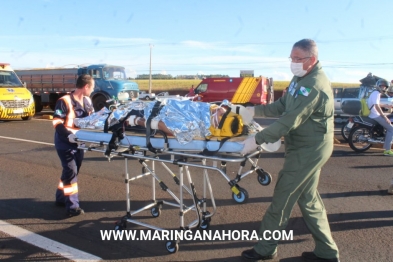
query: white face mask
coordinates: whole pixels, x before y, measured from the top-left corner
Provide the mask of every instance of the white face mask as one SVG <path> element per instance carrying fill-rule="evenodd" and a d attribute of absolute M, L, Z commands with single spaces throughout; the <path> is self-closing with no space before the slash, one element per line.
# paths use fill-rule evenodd
<path fill-rule="evenodd" d="M 307 73 L 307 70 L 304 70 L 303 67 L 303 63 L 297 63 L 291 62 L 291 63 L 290 67 L 292 72 L 295 76 L 302 77 Z"/>

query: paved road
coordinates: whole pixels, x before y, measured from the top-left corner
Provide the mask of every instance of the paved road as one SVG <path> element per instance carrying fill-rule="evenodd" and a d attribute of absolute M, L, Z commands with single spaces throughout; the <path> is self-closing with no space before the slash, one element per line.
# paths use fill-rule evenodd
<path fill-rule="evenodd" d="M 60 174 L 60 164 L 53 146 L 53 132 L 50 121 L 35 119 L 28 122 L 20 121 L 0 122 L 0 178 L 0 221 L 14 225 L 54 241 L 57 248 L 60 244 L 73 248 L 70 253 L 50 252 L 23 242 L 1 231 L 5 224 L 0 224 L 0 259 L 8 260 L 59 261 L 68 260 L 62 256 L 75 260 L 93 260 L 98 257 L 105 260 L 130 261 L 239 261 L 241 251 L 251 247 L 255 241 L 181 241 L 179 253 L 170 255 L 166 250 L 163 241 L 117 241 L 101 241 L 100 230 L 113 229 L 116 222 L 126 214 L 124 174 L 124 160 L 116 158 L 109 162 L 100 153 L 88 152 L 81 170 L 79 186 L 81 205 L 87 212 L 83 217 L 65 218 L 64 209 L 53 206 L 54 194 Z M 393 159 L 381 156 L 381 149 L 373 149 L 363 154 L 356 154 L 344 144 L 335 145 L 334 153 L 322 172 L 319 189 L 327 209 L 332 231 L 341 253 L 341 261 L 392 261 L 391 243 L 393 232 L 393 196 L 387 195 L 386 190 L 392 177 Z M 264 153 L 258 164 L 273 175 L 273 184 L 264 187 L 259 184 L 254 174 L 245 177 L 239 184 L 249 192 L 248 202 L 244 204 L 237 204 L 233 201 L 229 187 L 221 175 L 215 172 L 209 172 L 218 211 L 213 217 L 209 228 L 214 232 L 224 230 L 246 230 L 250 232 L 258 229 L 259 222 L 270 202 L 277 174 L 283 163 L 284 152 L 280 149 L 277 153 Z M 300 261 L 299 257 L 302 251 L 313 250 L 313 240 L 304 224 L 299 209 L 295 206 L 287 230 L 293 230 L 294 239 L 289 241 L 280 241 L 278 261 Z M 167 229 L 179 229 L 178 209 L 165 206 L 159 218 L 153 218 L 148 210 L 135 215 L 135 219 Z M 138 180 L 131 186 L 132 211 L 145 206 L 151 198 L 151 178 Z M 202 193 L 201 177 L 202 173 L 200 169 L 190 168 L 198 195 Z M 170 177 L 156 166 L 158 173 L 166 184 L 178 195 L 178 191 Z M 141 166 L 134 160 L 130 160 L 130 175 L 134 176 L 141 173 Z M 157 190 L 157 198 L 173 202 L 173 198 L 162 190 Z M 229 177 L 234 178 L 239 165 L 229 164 L 227 170 Z M 195 218 L 191 212 L 185 215 L 187 224 Z M 44 142 L 44 144 L 8 139 L 13 138 Z M 140 226 L 128 223 L 128 229 L 145 229 Z M 263 124 L 273 120 L 259 120 Z M 207 201 L 210 211 L 211 201 Z M 188 204 L 191 199 L 187 197 Z"/>

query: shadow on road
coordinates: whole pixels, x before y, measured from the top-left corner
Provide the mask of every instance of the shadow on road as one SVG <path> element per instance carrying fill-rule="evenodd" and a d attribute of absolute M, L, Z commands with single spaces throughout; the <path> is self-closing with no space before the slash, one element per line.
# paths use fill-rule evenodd
<path fill-rule="evenodd" d="M 113 251 L 108 253 L 99 252 L 91 249 L 94 244 L 86 247 L 87 252 L 100 255 L 104 259 L 124 259 L 156 257 L 160 256 L 164 260 L 179 261 L 184 259 L 184 255 L 175 254 L 169 255 L 165 248 L 165 242 L 156 240 L 152 241 L 106 240 L 105 242 L 101 239 L 100 230 L 114 230 L 114 222 L 120 219 L 119 217 L 107 216 L 99 213 L 110 213 L 114 211 L 124 210 L 124 201 L 109 201 L 105 202 L 83 201 L 83 207 L 91 213 L 77 218 L 66 218 L 62 209 L 54 206 L 53 202 L 43 202 L 32 199 L 11 199 L 0 201 L 0 208 L 4 210 L 10 210 L 10 212 L 1 212 L 0 219 L 5 220 L 9 219 L 14 220 L 13 224 L 23 223 L 24 219 L 29 218 L 41 219 L 34 225 L 44 224 L 50 222 L 66 224 L 67 231 L 72 231 L 72 235 L 85 239 L 91 243 L 104 244 L 103 249 Z M 329 214 L 328 217 L 332 231 L 364 230 L 370 228 L 393 227 L 393 211 L 370 211 L 368 212 L 360 212 Z M 207 251 L 224 252 L 229 249 L 249 249 L 256 241 L 239 241 L 185 240 L 181 242 L 180 247 L 183 252 Z M 293 217 L 289 221 L 286 231 L 292 230 L 297 239 L 280 241 L 279 246 L 291 245 L 309 240 L 309 231 L 301 217 Z M 245 230 L 258 230 L 260 223 L 259 218 L 252 218 L 256 221 L 222 224 L 213 217 L 209 229 L 213 232 L 217 230 L 236 230 L 240 231 Z M 324 197 L 350 197 L 374 195 L 380 195 L 382 191 L 367 191 L 365 192 L 345 192 L 334 194 L 325 194 Z M 40 233 L 44 236 L 56 240 L 60 235 L 64 236 L 64 228 Z M 148 223 L 153 219 L 149 213 L 145 216 L 134 216 L 139 221 Z M 240 256 L 219 259 L 214 261 L 239 261 Z M 126 229 L 146 230 L 140 226 L 129 223 Z M 133 201 L 133 208 L 145 205 L 145 201 Z M 270 198 L 249 199 L 253 202 L 271 201 Z M 217 200 L 217 206 L 229 204 L 228 200 Z M 298 261 L 298 257 L 284 259 L 279 261 Z M 166 205 L 161 216 L 165 216 Z M 121 253 L 115 250 L 128 250 Z M 69 242 L 72 246 L 72 236 Z M 166 229 L 179 229 L 175 227 Z M 99 216 L 98 220 L 93 218 Z M 106 207 L 104 212 L 102 207 Z"/>

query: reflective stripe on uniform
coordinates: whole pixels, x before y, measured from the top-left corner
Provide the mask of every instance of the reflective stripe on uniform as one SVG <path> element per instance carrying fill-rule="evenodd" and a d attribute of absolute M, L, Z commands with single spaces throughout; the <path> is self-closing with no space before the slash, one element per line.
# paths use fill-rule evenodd
<path fill-rule="evenodd" d="M 63 191 L 64 193 L 64 195 L 72 195 L 76 193 L 78 193 L 78 188 L 77 183 L 73 183 L 70 185 L 66 185 L 65 187 L 62 181 L 60 181 L 58 185 L 58 189 Z"/>
<path fill-rule="evenodd" d="M 54 128 L 56 128 L 56 126 L 60 124 L 64 124 L 64 125 L 67 129 L 73 133 L 75 133 L 77 129 L 76 130 L 74 124 L 75 114 L 74 109 L 72 103 L 71 97 L 70 95 L 66 95 L 60 98 L 58 98 L 63 100 L 68 110 L 67 109 L 68 112 L 65 120 L 57 117 L 58 118 L 54 118 L 52 122 Z"/>
<path fill-rule="evenodd" d="M 67 96 L 64 96 L 60 99 L 63 99 L 67 107 L 68 111 L 64 125 L 68 128 L 72 128 L 74 127 L 74 123 L 73 121 L 75 117 L 75 113 L 72 105 L 71 96 L 69 95 L 65 95 Z"/>
<path fill-rule="evenodd" d="M 54 118 L 52 122 L 54 128 L 59 124 L 63 124 L 64 123 L 63 119 L 58 118 Z"/>
<path fill-rule="evenodd" d="M 63 100 L 67 108 L 68 113 L 67 114 L 65 119 L 62 119 L 57 117 L 53 119 L 52 123 L 54 128 L 56 128 L 56 126 L 60 124 L 64 124 L 65 127 L 74 134 L 80 129 L 74 125 L 74 120 L 76 116 L 72 102 L 71 96 L 70 95 L 66 95 L 60 98 L 58 98 Z M 85 98 L 90 105 L 91 107 L 91 99 L 85 95 L 84 100 Z M 89 115 L 93 112 L 88 112 L 88 116 Z"/>
<path fill-rule="evenodd" d="M 78 187 L 77 183 L 74 183 L 70 185 L 65 185 L 63 188 L 64 195 L 67 196 L 68 196 L 78 193 Z"/>

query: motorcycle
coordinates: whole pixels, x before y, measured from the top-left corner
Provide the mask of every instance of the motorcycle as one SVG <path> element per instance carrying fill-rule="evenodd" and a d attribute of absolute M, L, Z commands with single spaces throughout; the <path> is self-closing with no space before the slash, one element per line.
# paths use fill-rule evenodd
<path fill-rule="evenodd" d="M 350 131 L 348 138 L 348 142 L 351 148 L 352 149 L 357 152 L 364 152 L 368 150 L 371 146 L 375 144 L 379 144 L 383 145 L 385 139 L 386 131 L 384 127 L 374 120 L 368 117 L 356 116 L 358 117 L 353 118 L 353 125 Z M 387 116 L 393 123 L 393 114 Z"/>

